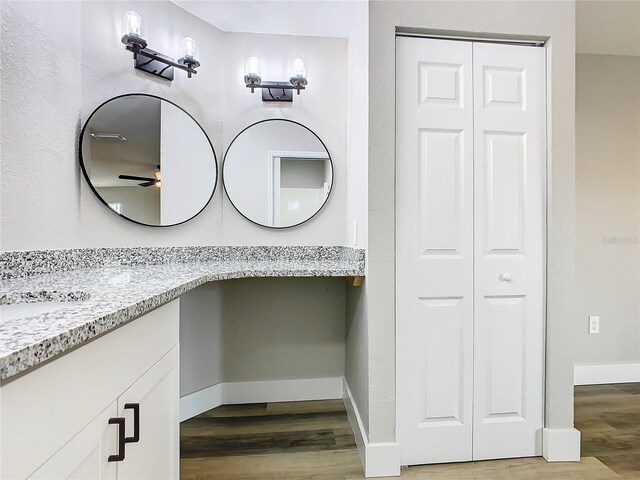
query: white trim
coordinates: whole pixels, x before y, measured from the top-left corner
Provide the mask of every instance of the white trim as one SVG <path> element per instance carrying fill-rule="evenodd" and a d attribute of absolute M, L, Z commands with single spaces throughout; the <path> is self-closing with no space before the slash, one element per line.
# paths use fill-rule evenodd
<path fill-rule="evenodd" d="M 268 402 L 296 401 L 311 400 L 340 399 L 342 395 L 342 377 L 335 377 L 331 378 L 303 379 L 289 380 L 225 383 L 223 391 L 223 404 L 240 404 L 245 403 Z"/>
<path fill-rule="evenodd" d="M 273 159 L 274 157 L 283 158 L 292 158 L 306 160 L 321 160 L 319 159 L 328 160 L 330 155 L 325 151 L 269 151 L 268 154 L 270 159 Z"/>
<path fill-rule="evenodd" d="M 345 378 L 344 383 L 344 397 L 343 397 L 348 418 L 355 437 L 356 443 L 366 477 L 379 477 L 400 476 L 400 469 L 401 455 L 399 443 L 369 443 L 367 434 L 359 412 L 348 384 Z"/>
<path fill-rule="evenodd" d="M 560 429 L 543 428 L 543 457 L 549 462 L 580 461 L 580 440 L 581 436 L 580 431 L 574 428 Z"/>
<path fill-rule="evenodd" d="M 218 384 L 184 396 L 180 398 L 180 422 L 187 420 L 218 406 L 222 405 L 222 394 L 223 384 Z"/>
<path fill-rule="evenodd" d="M 368 442 L 367 434 L 363 424 L 357 407 L 346 379 L 345 377 L 344 382 L 344 392 L 343 399 L 348 419 L 355 438 L 356 443 L 363 468 L 365 469 L 366 446 Z"/>
<path fill-rule="evenodd" d="M 591 385 L 600 384 L 640 382 L 640 363 L 627 363 L 623 364 L 600 364 L 574 365 L 574 385 Z"/>
<path fill-rule="evenodd" d="M 446 32 L 440 31 L 440 33 L 425 31 L 421 29 L 404 29 L 400 31 L 396 30 L 396 37 L 409 37 L 435 39 L 453 41 L 462 41 L 482 43 L 493 43 L 509 45 L 514 45 L 540 47 L 545 47 L 546 40 L 529 38 L 519 39 L 507 37 L 503 38 L 497 38 L 497 37 L 467 34 L 455 34 L 452 32 Z"/>
<path fill-rule="evenodd" d="M 181 422 L 224 404 L 233 404 L 313 400 L 340 399 L 343 395 L 343 377 L 334 377 L 330 378 L 306 379 L 248 382 L 227 382 L 218 384 L 180 398 L 180 418 Z"/>
<path fill-rule="evenodd" d="M 267 187 L 268 213 L 267 224 L 272 226 L 280 223 L 280 194 L 281 158 L 292 158 L 304 160 L 329 160 L 329 156 L 327 152 L 304 151 L 268 151 L 268 172 L 267 179 L 268 183 Z"/>

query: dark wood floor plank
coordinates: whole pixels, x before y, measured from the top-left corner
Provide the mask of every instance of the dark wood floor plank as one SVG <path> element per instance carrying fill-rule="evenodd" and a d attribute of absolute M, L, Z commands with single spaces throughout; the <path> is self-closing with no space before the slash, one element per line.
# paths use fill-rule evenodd
<path fill-rule="evenodd" d="M 285 451 L 289 453 L 305 451 L 336 450 L 336 439 L 332 430 L 306 430 L 299 432 L 271 433 L 267 434 L 227 436 L 210 436 L 188 437 L 182 441 L 183 449 L 182 458 L 194 458 L 281 453 Z"/>
<path fill-rule="evenodd" d="M 333 412 L 308 413 L 268 415 L 241 417 L 210 417 L 199 416 L 183 423 L 182 434 L 188 436 L 258 435 L 268 433 L 298 432 L 306 430 L 331 429 L 350 428 L 345 412 Z"/>
<path fill-rule="evenodd" d="M 339 399 L 335 400 L 311 401 L 281 402 L 268 403 L 267 407 L 267 413 L 271 415 L 284 414 L 286 415 L 297 414 L 325 413 L 329 412 L 338 413 L 344 413 L 345 411 L 343 400 Z"/>
<path fill-rule="evenodd" d="M 267 403 L 254 403 L 250 404 L 226 405 L 221 406 L 203 413 L 195 418 L 203 417 L 204 418 L 211 417 L 215 418 L 222 417 L 237 417 L 241 418 L 245 417 L 265 415 L 267 414 Z"/>

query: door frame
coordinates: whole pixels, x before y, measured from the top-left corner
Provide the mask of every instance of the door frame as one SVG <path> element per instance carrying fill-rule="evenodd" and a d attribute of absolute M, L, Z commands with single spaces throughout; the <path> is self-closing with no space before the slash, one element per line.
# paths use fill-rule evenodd
<path fill-rule="evenodd" d="M 268 159 L 267 170 L 267 192 L 268 224 L 273 226 L 275 221 L 279 223 L 279 212 L 276 207 L 280 205 L 280 167 L 282 158 L 293 158 L 303 160 L 330 160 L 329 156 L 327 152 L 304 151 L 269 151 L 267 154 Z"/>
<path fill-rule="evenodd" d="M 439 31 L 435 33 L 429 33 L 419 29 L 411 29 L 407 32 L 397 28 L 394 39 L 394 79 L 397 74 L 397 45 L 395 41 L 399 37 L 414 37 L 418 38 L 488 43 L 527 46 L 544 49 L 545 61 L 545 95 L 545 124 L 543 129 L 545 136 L 544 183 L 542 196 L 544 200 L 543 213 L 543 281 L 542 292 L 543 312 L 542 393 L 542 415 L 543 421 L 542 430 L 548 428 L 547 409 L 547 356 L 548 334 L 547 324 L 548 314 L 548 281 L 549 211 L 550 200 L 551 144 L 551 99 L 550 88 L 552 75 L 549 50 L 550 46 L 549 38 L 525 39 L 505 36 L 501 34 L 487 34 L 483 37 L 473 33 Z M 393 295 L 394 313 L 395 370 L 395 430 L 397 443 L 398 419 L 398 353 L 397 332 L 398 320 L 397 287 L 398 267 L 396 254 L 397 250 L 397 220 L 398 216 L 397 205 L 398 180 L 397 171 L 397 100 L 397 83 L 394 87 L 394 158 L 393 162 L 394 178 L 394 287 Z M 545 435 L 540 432 L 541 452 L 545 451 Z"/>

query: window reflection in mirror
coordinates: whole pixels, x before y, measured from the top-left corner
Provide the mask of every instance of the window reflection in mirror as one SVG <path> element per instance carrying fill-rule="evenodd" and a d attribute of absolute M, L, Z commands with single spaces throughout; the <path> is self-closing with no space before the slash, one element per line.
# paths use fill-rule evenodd
<path fill-rule="evenodd" d="M 243 130 L 234 140 L 227 151 L 223 168 L 223 180 L 228 197 L 236 209 L 249 220 L 263 226 L 275 228 L 284 228 L 298 225 L 312 218 L 325 205 L 331 190 L 333 179 L 333 166 L 328 152 L 322 141 L 310 130 L 304 126 L 290 120 L 274 119 L 259 122 Z"/>
<path fill-rule="evenodd" d="M 200 213 L 211 199 L 217 182 L 217 165 L 214 151 L 204 131 L 194 119 L 177 105 L 155 96 L 138 94 L 117 97 L 106 102 L 93 112 L 83 129 L 81 141 L 81 164 L 86 178 L 95 193 L 111 210 L 134 222 L 154 226 L 168 226 L 183 223 Z"/>

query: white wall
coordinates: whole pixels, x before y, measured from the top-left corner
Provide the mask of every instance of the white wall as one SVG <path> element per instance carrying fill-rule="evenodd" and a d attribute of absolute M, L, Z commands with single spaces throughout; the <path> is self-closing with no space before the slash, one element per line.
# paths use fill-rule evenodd
<path fill-rule="evenodd" d="M 368 210 L 369 202 L 368 173 L 369 151 L 368 147 L 369 107 L 369 2 L 359 2 L 354 7 L 354 17 L 348 44 L 348 151 L 347 178 L 346 237 L 346 245 L 364 248 L 368 247 Z M 366 307 L 367 303 L 365 289 L 358 287 L 348 287 L 347 292 L 347 311 L 345 377 L 358 407 L 365 430 L 369 429 L 369 393 L 368 320 Z"/>
<path fill-rule="evenodd" d="M 636 56 L 640 55 L 640 0 L 581 0 L 576 3 L 576 50 L 578 54 L 596 54 L 627 55 Z"/>
<path fill-rule="evenodd" d="M 2 231 L 0 250 L 112 246 L 215 244 L 219 239 L 221 212 L 214 207 L 184 226 L 160 229 L 135 225 L 112 214 L 99 202 L 80 174 L 76 152 L 79 129 L 93 110 L 106 99 L 124 93 L 139 92 L 155 94 L 176 102 L 192 114 L 207 131 L 219 156 L 221 151 L 220 64 L 223 47 L 223 33 L 168 2 L 54 2 L 2 2 L 2 163 Z M 188 32 L 198 39 L 203 67 L 191 80 L 178 71 L 172 83 L 135 70 L 132 57 L 120 42 L 122 13 L 132 8 L 142 15 L 150 45 L 155 49 L 174 55 L 178 55 L 179 39 Z M 23 54 L 31 51 L 29 62 L 24 62 Z"/>
<path fill-rule="evenodd" d="M 181 296 L 180 307 L 180 341 L 181 345 L 180 382 L 180 395 L 183 396 L 220 383 L 224 381 L 223 353 L 223 297 L 225 282 L 209 282 Z"/>
<path fill-rule="evenodd" d="M 1 2 L 1 46 L 2 132 L 0 250 L 117 246 L 230 244 L 337 245 L 344 244 L 346 188 L 347 48 L 346 39 L 336 39 L 274 35 L 225 34 L 170 2 Z M 77 157 L 78 131 L 91 112 L 103 101 L 116 95 L 133 92 L 151 93 L 172 100 L 194 116 L 209 135 L 221 166 L 223 149 L 240 129 L 260 119 L 277 116 L 294 119 L 312 128 L 328 146 L 336 169 L 336 185 L 325 210 L 311 221 L 290 231 L 273 231 L 254 226 L 238 215 L 223 195 L 220 183 L 209 207 L 195 219 L 181 226 L 159 229 L 131 224 L 110 213 L 95 197 L 80 173 Z M 172 83 L 134 69 L 132 57 L 120 42 L 122 13 L 130 9 L 140 12 L 151 48 L 178 57 L 181 37 L 191 34 L 198 42 L 202 65 L 191 79 L 178 70 Z M 302 54 L 306 54 L 310 84 L 291 106 L 262 104 L 259 93 L 251 95 L 242 82 L 244 53 L 257 48 L 265 63 L 265 79 L 272 75 L 279 79 L 282 72 L 267 67 Z M 23 61 L 25 51 L 29 52 L 29 62 Z"/>
<path fill-rule="evenodd" d="M 331 196 L 320 213 L 303 225 L 282 231 L 264 229 L 249 222 L 237 213 L 230 204 L 227 198 L 223 198 L 224 212 L 224 229 L 234 233 L 234 243 L 255 243 L 259 240 L 262 244 L 322 244 L 343 245 L 345 241 L 347 142 L 346 128 L 347 114 L 347 40 L 342 38 L 297 37 L 285 35 L 226 33 L 226 40 L 224 77 L 225 93 L 223 97 L 224 119 L 223 133 L 225 149 L 243 128 L 257 121 L 269 118 L 284 118 L 300 122 L 309 128 L 325 143 L 334 164 L 334 182 Z M 251 55 L 259 56 L 262 80 L 280 81 L 289 79 L 288 62 L 299 56 L 304 56 L 309 84 L 308 88 L 299 95 L 294 95 L 294 103 L 262 103 L 259 89 L 252 95 L 242 82 L 245 58 Z"/>
<path fill-rule="evenodd" d="M 640 250 L 638 239 L 640 234 L 640 56 L 578 54 L 577 58 L 576 97 L 576 282 L 575 364 L 607 364 L 640 362 Z M 588 335 L 588 315 L 599 315 L 601 319 L 600 335 Z"/>
<path fill-rule="evenodd" d="M 369 190 L 376 193 L 369 197 L 368 273 L 365 288 L 368 344 L 369 379 L 368 400 L 369 417 L 368 434 L 370 443 L 395 442 L 395 377 L 394 246 L 395 204 L 394 200 L 395 32 L 396 26 L 475 32 L 546 36 L 550 37 L 548 63 L 552 75 L 548 85 L 550 92 L 550 193 L 548 264 L 548 291 L 546 399 L 546 426 L 553 428 L 571 428 L 573 424 L 573 360 L 571 347 L 574 335 L 571 320 L 575 314 L 573 300 L 574 268 L 574 249 L 575 99 L 575 8 L 574 2 L 490 1 L 425 1 L 421 2 L 395 1 L 370 2 L 369 43 Z M 368 407 L 364 405 L 357 405 L 361 410 Z"/>
<path fill-rule="evenodd" d="M 109 203 L 122 203 L 122 214 L 132 219 L 143 223 L 156 224 L 160 223 L 160 189 L 153 187 L 140 187 L 135 184 L 130 187 L 100 187 L 98 190 L 103 199 Z"/>
<path fill-rule="evenodd" d="M 184 222 L 201 211 L 210 199 L 213 192 L 213 187 L 217 182 L 217 176 L 216 167 L 212 160 L 213 156 L 209 142 L 201 130 L 184 112 L 172 105 L 162 101 L 161 106 L 160 137 L 161 200 L 160 208 L 161 212 L 161 225 L 169 225 Z"/>
<path fill-rule="evenodd" d="M 181 301 L 181 344 L 192 346 L 188 349 L 182 348 L 181 383 L 181 395 L 186 395 L 221 382 L 232 382 L 343 377 L 344 373 L 345 331 L 345 281 L 339 278 L 279 278 L 275 279 L 242 279 L 206 284 L 186 294 Z"/>
<path fill-rule="evenodd" d="M 368 112 L 369 90 L 369 2 L 359 2 L 354 5 L 354 17 L 348 42 L 348 110 L 347 114 L 348 158 L 346 177 L 347 185 L 346 220 L 346 245 L 362 248 L 366 248 L 368 240 L 368 183 L 367 179 L 368 165 L 368 127 L 369 123 Z"/>

